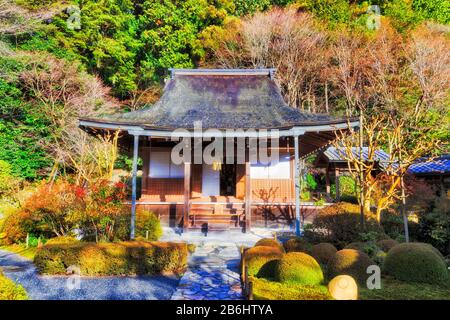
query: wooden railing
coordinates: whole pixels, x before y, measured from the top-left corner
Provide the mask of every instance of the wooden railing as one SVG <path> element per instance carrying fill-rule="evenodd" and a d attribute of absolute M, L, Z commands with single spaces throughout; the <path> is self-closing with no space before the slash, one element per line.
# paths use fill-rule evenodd
<path fill-rule="evenodd" d="M 252 300 L 254 299 L 253 294 L 253 283 L 250 279 L 248 273 L 248 269 L 246 265 L 245 258 L 245 252 L 247 249 L 242 246 L 241 246 L 240 250 L 241 258 L 240 262 L 241 283 L 242 293 L 244 297 L 248 300 Z"/>

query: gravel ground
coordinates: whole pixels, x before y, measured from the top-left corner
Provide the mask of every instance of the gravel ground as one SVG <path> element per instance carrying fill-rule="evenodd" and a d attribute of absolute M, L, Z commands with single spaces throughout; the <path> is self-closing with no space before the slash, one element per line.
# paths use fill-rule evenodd
<path fill-rule="evenodd" d="M 169 300 L 179 284 L 179 279 L 173 277 L 155 276 L 113 277 L 79 277 L 81 278 L 62 276 L 42 276 L 38 274 L 32 262 L 29 260 L 11 252 L 0 250 L 0 266 L 7 277 L 20 284 L 26 289 L 30 299 L 37 300 Z"/>

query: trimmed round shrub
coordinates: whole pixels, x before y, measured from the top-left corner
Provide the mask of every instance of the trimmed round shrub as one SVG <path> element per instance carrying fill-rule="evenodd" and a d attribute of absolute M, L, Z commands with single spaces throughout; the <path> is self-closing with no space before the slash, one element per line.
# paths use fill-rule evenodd
<path fill-rule="evenodd" d="M 281 243 L 274 239 L 268 238 L 263 238 L 256 242 L 255 247 L 260 246 L 265 246 L 278 248 L 280 251 L 284 252 L 284 249 Z"/>
<path fill-rule="evenodd" d="M 337 250 L 332 244 L 328 243 L 320 243 L 313 246 L 312 247 L 311 252 L 311 256 L 315 258 L 319 263 L 323 265 L 327 265 L 329 261 L 337 251 Z"/>
<path fill-rule="evenodd" d="M 45 245 L 65 244 L 77 243 L 80 241 L 76 238 L 71 236 L 62 236 L 58 237 L 52 238 L 46 241 Z"/>
<path fill-rule="evenodd" d="M 283 254 L 277 247 L 263 246 L 255 246 L 245 251 L 244 256 L 244 262 L 246 265 L 249 277 L 250 276 L 269 278 L 273 278 L 275 273 L 275 269 L 276 265 Z"/>
<path fill-rule="evenodd" d="M 437 284 L 445 281 L 448 277 L 448 273 L 446 264 L 444 260 L 429 244 L 421 243 L 403 243 L 394 247 L 388 252 L 384 262 L 384 271 L 388 274 L 399 280 L 407 282 L 413 282 Z"/>
<path fill-rule="evenodd" d="M 312 256 L 302 252 L 291 252 L 284 255 L 277 264 L 276 275 L 277 280 L 283 283 L 296 283 L 306 285 L 319 285 L 324 279 L 323 273 L 319 264 Z"/>
<path fill-rule="evenodd" d="M 283 245 L 286 252 L 303 252 L 310 253 L 311 251 L 312 246 L 309 242 L 302 238 L 295 237 L 286 241 Z"/>
<path fill-rule="evenodd" d="M 367 241 L 369 242 L 353 242 L 344 247 L 344 249 L 351 249 L 358 250 L 366 254 L 370 257 L 373 258 L 380 249 L 375 242 L 371 241 Z"/>
<path fill-rule="evenodd" d="M 366 280 L 369 275 L 366 273 L 367 269 L 370 265 L 374 265 L 374 262 L 370 259 L 368 255 L 358 250 L 352 249 L 344 249 L 335 253 L 333 257 L 329 260 L 328 267 L 328 274 L 329 278 L 333 278 L 339 275 L 349 275 L 356 279 L 360 284 L 365 284 Z"/>
<path fill-rule="evenodd" d="M 396 240 L 390 239 L 386 239 L 382 240 L 379 240 L 377 243 L 378 246 L 382 251 L 387 252 L 395 246 L 399 244 Z"/>

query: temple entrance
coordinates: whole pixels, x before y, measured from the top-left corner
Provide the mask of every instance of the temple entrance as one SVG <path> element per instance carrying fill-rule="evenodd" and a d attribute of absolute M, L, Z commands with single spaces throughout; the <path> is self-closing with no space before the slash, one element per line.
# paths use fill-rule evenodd
<path fill-rule="evenodd" d="M 222 164 L 222 167 L 220 173 L 220 195 L 223 196 L 236 196 L 236 165 L 234 164 Z"/>

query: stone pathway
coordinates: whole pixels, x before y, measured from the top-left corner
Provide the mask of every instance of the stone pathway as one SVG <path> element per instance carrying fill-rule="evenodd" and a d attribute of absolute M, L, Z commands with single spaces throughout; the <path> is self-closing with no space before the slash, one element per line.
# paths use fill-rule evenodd
<path fill-rule="evenodd" d="M 240 256 L 238 245 L 235 243 L 228 243 L 206 242 L 197 243 L 196 251 L 190 256 L 188 269 L 181 279 L 177 289 L 170 299 L 174 300 L 238 300 L 242 298 L 239 270 Z"/>
<path fill-rule="evenodd" d="M 170 298 L 178 285 L 179 279 L 173 277 L 157 276 L 137 276 L 115 277 L 84 277 L 76 278 L 65 276 L 47 276 L 39 275 L 31 260 L 22 257 L 14 253 L 2 250 L 0 250 L 0 267 L 5 275 L 13 281 L 22 285 L 26 290 L 30 299 L 35 300 L 166 300 Z"/>

